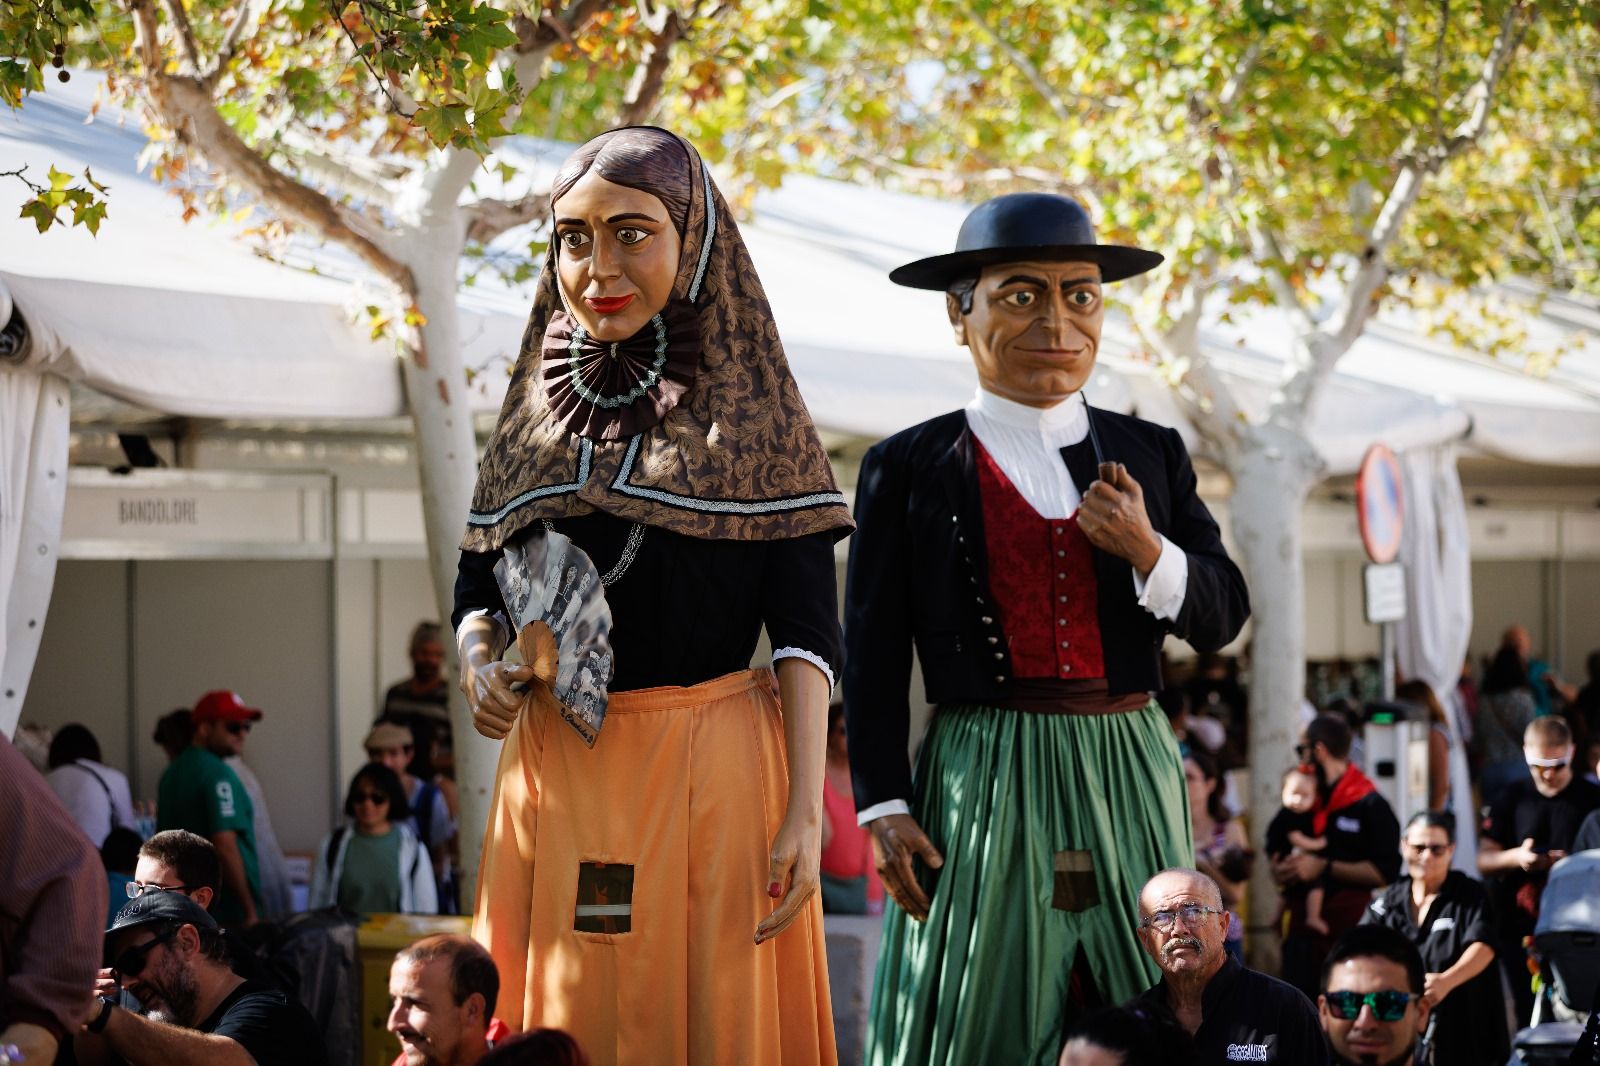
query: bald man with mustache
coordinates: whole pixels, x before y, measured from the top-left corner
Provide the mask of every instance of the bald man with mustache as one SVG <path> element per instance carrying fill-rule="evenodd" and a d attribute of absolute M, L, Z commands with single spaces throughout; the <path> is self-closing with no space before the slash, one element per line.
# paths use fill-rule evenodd
<path fill-rule="evenodd" d="M 1169 1010 L 1194 1038 L 1198 1064 L 1245 1062 L 1324 1066 L 1332 1061 L 1315 1007 L 1301 992 L 1283 981 L 1244 967 L 1228 957 L 1223 947 L 1229 920 L 1216 882 L 1195 870 L 1178 868 L 1161 871 L 1145 884 L 1139 895 L 1139 942 L 1163 972 L 1163 979 L 1136 999 L 1136 1005 Z"/>

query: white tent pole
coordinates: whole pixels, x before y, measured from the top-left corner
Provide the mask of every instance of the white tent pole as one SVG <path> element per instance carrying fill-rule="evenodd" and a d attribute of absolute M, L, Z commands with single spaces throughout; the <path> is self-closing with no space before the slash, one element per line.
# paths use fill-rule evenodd
<path fill-rule="evenodd" d="M 69 388 L 65 379 L 29 368 L 29 342 L 13 321 L 10 295 L 0 286 L 0 327 L 12 326 L 0 339 L 0 623 L 0 732 L 13 736 L 18 723 L 41 638 L 54 580 L 65 500 L 70 422 Z"/>

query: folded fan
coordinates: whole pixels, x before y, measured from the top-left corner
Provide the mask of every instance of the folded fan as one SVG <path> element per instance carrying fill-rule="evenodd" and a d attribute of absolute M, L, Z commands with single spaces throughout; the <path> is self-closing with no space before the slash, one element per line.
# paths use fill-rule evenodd
<path fill-rule="evenodd" d="M 528 538 L 521 546 L 508 546 L 493 570 L 518 634 L 517 641 L 524 662 L 534 667 L 538 681 L 533 687 L 533 706 L 544 705 L 543 692 L 548 692 L 564 720 L 592 747 L 600 730 L 606 710 L 613 662 L 609 639 L 611 614 L 597 569 L 587 555 L 563 535 L 549 530 Z"/>

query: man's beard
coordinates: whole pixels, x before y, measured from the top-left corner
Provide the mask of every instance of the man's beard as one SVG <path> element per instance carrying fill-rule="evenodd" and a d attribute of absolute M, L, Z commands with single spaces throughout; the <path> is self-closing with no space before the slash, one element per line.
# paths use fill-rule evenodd
<path fill-rule="evenodd" d="M 195 1018 L 199 996 L 197 982 L 191 970 L 174 966 L 171 970 L 162 974 L 155 1005 L 148 1010 L 147 1015 L 151 1020 L 188 1028 L 198 1023 L 201 1019 Z"/>

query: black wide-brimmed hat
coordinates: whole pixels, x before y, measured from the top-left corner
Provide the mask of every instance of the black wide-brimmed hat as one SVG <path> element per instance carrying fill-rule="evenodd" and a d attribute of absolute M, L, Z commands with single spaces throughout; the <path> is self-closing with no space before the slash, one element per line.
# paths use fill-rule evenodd
<path fill-rule="evenodd" d="M 976 275 L 987 265 L 1025 260 L 1078 260 L 1100 264 L 1103 282 L 1118 281 L 1151 270 L 1164 260 L 1160 253 L 1135 247 L 1096 243 L 1091 221 L 1083 207 L 1069 197 L 1047 193 L 1017 193 L 1004 195 L 982 203 L 969 214 L 960 228 L 955 251 L 906 264 L 889 273 L 890 280 L 903 286 L 943 291 L 953 282 Z"/>

